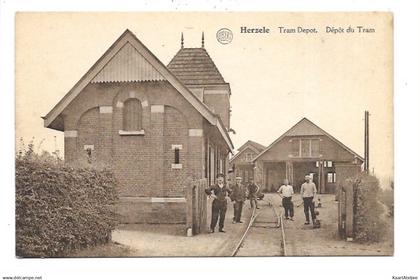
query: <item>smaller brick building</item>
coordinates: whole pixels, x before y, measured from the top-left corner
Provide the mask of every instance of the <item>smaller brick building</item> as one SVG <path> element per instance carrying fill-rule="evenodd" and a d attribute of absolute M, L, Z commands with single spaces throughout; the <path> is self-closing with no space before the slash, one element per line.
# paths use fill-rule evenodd
<path fill-rule="evenodd" d="M 203 40 L 201 48 L 184 48 L 181 41 L 181 48 L 167 67 L 128 29 L 115 42 L 49 113 L 44 118 L 44 127 L 64 132 L 66 164 L 77 166 L 87 165 L 99 168 L 107 167 L 113 170 L 117 178 L 120 197 L 119 211 L 122 216 L 122 222 L 133 223 L 160 223 L 164 222 L 183 223 L 186 219 L 185 187 L 190 179 L 198 179 L 207 178 L 209 183 L 213 183 L 218 172 L 227 173 L 228 155 L 234 149 L 228 133 L 230 113 L 230 86 L 225 81 L 205 49 Z"/>
<path fill-rule="evenodd" d="M 361 166 L 364 162 L 363 158 L 305 117 L 277 139 L 252 160 L 255 165 L 254 173 L 255 181 L 266 191 L 274 191 L 280 186 L 286 177 L 295 188 L 295 191 L 299 191 L 305 175 L 310 174 L 320 193 L 334 193 L 337 185 L 347 178 L 355 175 L 361 171 Z"/>
<path fill-rule="evenodd" d="M 236 154 L 231 158 L 229 162 L 230 170 L 232 170 L 235 177 L 238 176 L 242 177 L 245 184 L 249 182 L 249 179 L 254 177 L 254 165 L 253 161 L 266 147 L 254 141 L 249 140 L 241 146 Z"/>

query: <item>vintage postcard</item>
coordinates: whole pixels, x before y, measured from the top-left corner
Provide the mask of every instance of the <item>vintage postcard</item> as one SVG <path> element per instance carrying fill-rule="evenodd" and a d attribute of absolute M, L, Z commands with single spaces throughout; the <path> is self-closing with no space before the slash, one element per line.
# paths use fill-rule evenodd
<path fill-rule="evenodd" d="M 178 12 L 108 13 L 18 12 L 16 20 L 16 257 L 158 257 L 217 256 L 390 256 L 394 255 L 393 64 L 393 14 L 385 12 L 286 13 L 282 12 Z"/>

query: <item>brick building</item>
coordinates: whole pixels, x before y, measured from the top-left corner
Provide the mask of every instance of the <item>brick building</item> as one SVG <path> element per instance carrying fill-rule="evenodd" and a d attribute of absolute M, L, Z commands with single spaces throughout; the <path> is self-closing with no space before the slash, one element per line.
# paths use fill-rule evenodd
<path fill-rule="evenodd" d="M 238 176 L 242 177 L 245 184 L 249 182 L 249 178 L 254 178 L 254 165 L 253 161 L 256 156 L 266 149 L 266 147 L 254 141 L 249 140 L 243 144 L 239 149 L 238 147 L 238 152 L 230 159 L 229 164 L 231 170 L 232 170 L 235 177 Z"/>
<path fill-rule="evenodd" d="M 122 222 L 133 223 L 143 222 L 152 223 L 170 222 L 177 223 L 185 223 L 185 186 L 189 178 L 194 179 L 207 178 L 210 184 L 215 181 L 216 172 L 227 172 L 228 155 L 234 149 L 228 133 L 230 113 L 230 89 L 205 49 L 203 37 L 201 48 L 184 48 L 181 38 L 181 48 L 167 67 L 127 29 L 63 98 L 44 118 L 44 127 L 64 131 L 65 147 L 65 163 L 76 166 L 87 165 L 112 168 L 117 178 L 120 197 L 119 211 L 122 215 Z"/>
<path fill-rule="evenodd" d="M 304 118 L 296 124 L 272 143 L 263 151 L 252 160 L 255 165 L 255 182 L 261 186 L 263 190 L 270 191 L 276 190 L 286 177 L 295 188 L 295 191 L 299 191 L 300 186 L 304 181 L 304 175 L 310 174 L 320 193 L 334 193 L 337 184 L 349 177 L 355 175 L 361 171 L 361 166 L 363 163 L 363 158 L 322 129 L 306 118 Z"/>

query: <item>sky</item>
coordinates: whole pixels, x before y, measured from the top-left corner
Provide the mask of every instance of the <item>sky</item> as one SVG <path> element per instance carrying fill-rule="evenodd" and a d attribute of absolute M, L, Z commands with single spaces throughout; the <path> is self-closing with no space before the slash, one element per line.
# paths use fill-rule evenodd
<path fill-rule="evenodd" d="M 130 30 L 166 65 L 180 48 L 180 33 L 184 33 L 184 47 L 201 47 L 201 32 L 205 33 L 205 47 L 226 81 L 230 83 L 232 112 L 231 126 L 237 133 L 231 136 L 236 149 L 249 139 L 267 146 L 305 116 L 363 157 L 364 153 L 364 110 L 370 110 L 370 166 L 380 178 L 391 178 L 393 173 L 393 42 L 392 15 L 385 13 L 231 13 L 16 13 L 16 141 L 19 149 L 21 137 L 26 144 L 34 137 L 35 149 L 53 151 L 56 147 L 63 153 L 63 133 L 43 127 L 41 116 L 45 116 L 126 29 Z M 216 32 L 222 28 L 227 28 L 233 31 L 233 41 L 228 44 L 220 44 L 216 38 Z M 280 26 L 288 28 L 316 28 L 318 34 L 279 33 Z M 271 29 L 269 34 L 240 33 L 241 27 L 255 28 L 264 27 Z M 356 31 L 349 33 L 326 33 L 326 27 L 346 30 L 350 26 Z M 374 33 L 358 33 L 357 26 L 376 29 Z"/>

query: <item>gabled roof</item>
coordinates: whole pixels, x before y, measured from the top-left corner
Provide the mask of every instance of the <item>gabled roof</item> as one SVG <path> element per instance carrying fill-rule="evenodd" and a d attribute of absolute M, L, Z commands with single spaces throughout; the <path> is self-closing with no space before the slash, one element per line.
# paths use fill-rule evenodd
<path fill-rule="evenodd" d="M 238 153 L 237 153 L 229 160 L 232 161 L 245 151 L 248 147 L 249 148 L 254 151 L 257 155 L 265 149 L 266 147 L 256 142 L 249 140 L 243 144 L 239 149 L 238 147 Z"/>
<path fill-rule="evenodd" d="M 166 80 L 158 70 L 139 52 L 136 49 L 131 43 L 127 42 L 112 58 L 91 81 L 91 83 L 121 82 L 131 82 L 154 81 L 164 81 Z"/>
<path fill-rule="evenodd" d="M 168 65 L 168 69 L 176 76 L 186 85 L 197 85 L 220 84 L 226 84 L 222 76 L 211 58 L 207 52 L 204 48 L 181 48 L 178 52 L 173 58 Z"/>
<path fill-rule="evenodd" d="M 52 129 L 63 130 L 62 121 L 60 114 L 79 94 L 89 83 L 96 82 L 106 82 L 114 79 L 141 80 L 167 80 L 195 109 L 212 125 L 216 126 L 231 151 L 233 150 L 233 145 L 230 138 L 219 117 L 216 115 L 202 102 L 150 51 L 128 28 L 111 46 L 87 72 L 59 102 L 55 106 L 44 118 L 44 126 Z M 140 71 L 134 77 L 128 76 L 122 76 L 113 70 L 114 68 L 106 70 L 108 66 L 113 63 L 118 67 L 124 64 L 120 63 L 133 56 L 137 56 L 138 67 L 145 67 L 152 72 L 145 74 Z M 134 69 L 131 63 L 125 64 L 128 69 Z M 113 59 L 117 56 L 117 60 Z"/>
<path fill-rule="evenodd" d="M 255 158 L 254 157 L 253 163 L 260 157 L 268 151 L 285 137 L 290 136 L 315 136 L 324 135 L 331 139 L 334 142 L 363 162 L 364 160 L 362 157 L 335 138 L 324 130 L 305 117 L 297 123 L 277 139 L 271 144 Z"/>
<path fill-rule="evenodd" d="M 242 151 L 243 150 L 247 148 L 245 147 L 251 146 L 257 150 L 258 152 L 258 153 L 262 151 L 267 147 L 263 145 L 258 143 L 251 140 L 248 140 L 247 142 L 243 144 L 239 149 L 238 147 L 238 151 Z"/>

